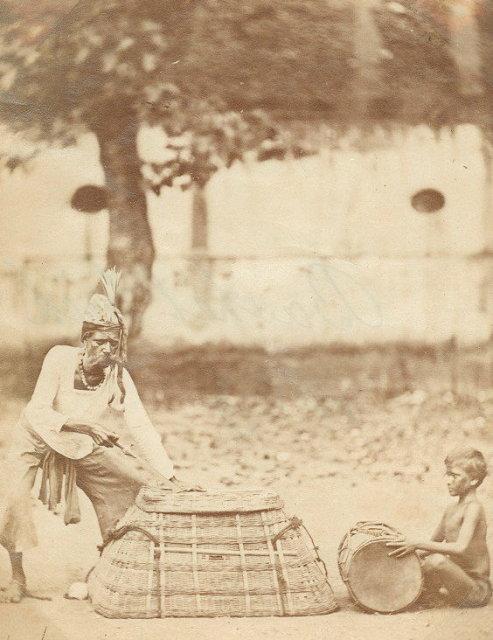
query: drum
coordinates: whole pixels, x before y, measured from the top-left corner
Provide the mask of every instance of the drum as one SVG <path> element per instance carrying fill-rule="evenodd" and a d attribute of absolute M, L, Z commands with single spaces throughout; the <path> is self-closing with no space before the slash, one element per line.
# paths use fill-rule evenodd
<path fill-rule="evenodd" d="M 401 537 L 401 533 L 386 524 L 375 522 L 358 522 L 344 537 L 339 546 L 338 555 L 339 572 L 354 602 L 367 611 L 383 613 L 393 613 L 404 610 L 416 601 L 421 592 L 423 579 L 420 561 L 416 553 L 410 553 L 400 558 L 391 557 L 387 554 L 393 550 L 385 545 L 389 538 Z"/>

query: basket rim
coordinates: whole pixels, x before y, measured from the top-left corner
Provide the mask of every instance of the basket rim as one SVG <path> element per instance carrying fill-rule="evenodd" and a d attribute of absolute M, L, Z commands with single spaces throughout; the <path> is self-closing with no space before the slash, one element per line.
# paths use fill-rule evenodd
<path fill-rule="evenodd" d="M 135 500 L 135 504 L 142 510 L 149 513 L 222 515 L 244 513 L 256 513 L 284 508 L 284 502 L 279 495 L 273 492 L 260 489 L 256 490 L 224 491 L 217 490 L 201 492 L 182 492 L 166 491 L 146 486 L 141 488 Z"/>

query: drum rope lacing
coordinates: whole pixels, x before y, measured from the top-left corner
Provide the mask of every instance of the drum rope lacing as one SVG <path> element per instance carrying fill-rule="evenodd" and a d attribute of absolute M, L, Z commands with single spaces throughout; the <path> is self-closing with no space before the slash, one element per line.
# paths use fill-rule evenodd
<path fill-rule="evenodd" d="M 338 564 L 341 576 L 344 582 L 347 582 L 347 574 L 341 566 L 346 562 L 349 550 L 349 541 L 352 535 L 360 533 L 365 533 L 373 537 L 377 540 L 395 539 L 395 538 L 400 536 L 400 532 L 396 529 L 382 522 L 376 521 L 360 521 L 353 526 L 344 537 L 341 542 L 338 549 Z"/>
<path fill-rule="evenodd" d="M 400 538 L 402 534 L 396 529 L 384 523 L 375 521 L 360 521 L 350 528 L 341 541 L 338 548 L 338 564 L 339 572 L 353 600 L 365 609 L 378 612 L 379 610 L 367 606 L 355 595 L 349 575 L 349 567 L 348 562 L 351 558 L 351 540 L 353 535 L 364 534 L 373 539 L 360 544 L 356 549 L 357 551 L 371 544 L 378 543 L 386 543 L 399 537 Z M 420 558 L 416 557 L 420 567 Z M 385 610 L 386 613 L 390 613 L 390 610 Z M 421 585 L 419 591 L 421 591 L 422 583 L 421 577 Z"/>

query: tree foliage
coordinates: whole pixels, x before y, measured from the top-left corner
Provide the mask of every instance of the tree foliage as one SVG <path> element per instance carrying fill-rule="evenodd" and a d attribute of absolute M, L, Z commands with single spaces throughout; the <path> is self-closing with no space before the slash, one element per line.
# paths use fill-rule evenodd
<path fill-rule="evenodd" d="M 9 121 L 41 138 L 69 142 L 81 127 L 94 131 L 102 128 L 112 135 L 123 136 L 129 120 L 163 125 L 170 136 L 168 150 L 176 154 L 163 167 L 146 172 L 155 189 L 185 175 L 203 183 L 212 171 L 241 157 L 245 150 L 257 148 L 261 157 L 282 157 L 289 145 L 306 139 L 307 123 L 316 127 L 322 122 L 339 130 L 358 123 L 395 121 L 399 123 L 425 122 L 438 126 L 473 118 L 477 112 L 459 93 L 455 64 L 450 52 L 446 21 L 438 19 L 447 8 L 438 0 L 375 3 L 373 14 L 383 42 L 372 100 L 361 109 L 358 79 L 366 73 L 355 53 L 354 3 L 321 0 L 249 0 L 239 3 L 235 0 L 142 0 L 82 0 L 67 11 L 67 2 L 44 0 L 37 12 L 24 0 L 14 6 L 6 2 L 2 3 L 4 55 L 1 69 L 4 89 L 3 114 Z"/>
<path fill-rule="evenodd" d="M 323 0 L 311 0 L 301 8 L 298 2 L 278 1 L 276 7 L 264 0 L 239 4 L 233 1 L 174 2 L 150 0 L 137 4 L 131 0 L 106 1 L 86 0 L 78 3 L 68 14 L 62 14 L 49 31 L 44 29 L 42 41 L 35 48 L 26 25 L 13 21 L 6 30 L 7 54 L 4 58 L 3 83 L 10 91 L 3 101 L 3 115 L 10 123 L 29 132 L 35 137 L 69 143 L 81 127 L 112 136 L 124 136 L 126 123 L 137 121 L 163 125 L 171 139 L 167 150 L 176 152 L 174 160 L 161 168 L 162 180 L 153 187 L 170 184 L 174 178 L 185 175 L 203 184 L 212 171 L 241 157 L 245 150 L 260 147 L 262 157 L 282 154 L 290 135 L 280 135 L 274 123 L 277 116 L 290 120 L 299 130 L 307 114 L 316 118 L 335 108 L 335 97 L 343 88 L 351 71 L 348 56 L 343 53 L 345 21 Z M 313 82 L 314 64 L 320 81 Z M 298 143 L 294 153 L 303 153 Z"/>
<path fill-rule="evenodd" d="M 351 126 L 361 130 L 387 124 L 404 126 L 421 122 L 437 127 L 468 121 L 485 124 L 486 105 L 492 102 L 491 57 L 490 9 L 478 13 L 484 68 L 483 90 L 471 97 L 463 94 L 450 40 L 450 6 L 460 0 L 376 0 L 363 11 L 359 0 L 110 0 L 0 0 L 0 118 L 12 127 L 27 133 L 34 139 L 70 145 L 82 130 L 96 134 L 106 181 L 110 227 L 108 261 L 123 270 L 126 296 L 125 306 L 138 331 L 143 310 L 148 303 L 154 251 L 146 207 L 145 191 L 179 183 L 184 189 L 194 183 L 200 191 L 214 172 L 251 153 L 258 159 L 299 157 L 312 152 L 325 141 L 323 132 L 329 129 L 332 139 Z M 163 163 L 143 166 L 137 151 L 137 134 L 141 124 L 161 125 L 167 134 Z M 370 31 L 372 45 L 360 46 Z"/>

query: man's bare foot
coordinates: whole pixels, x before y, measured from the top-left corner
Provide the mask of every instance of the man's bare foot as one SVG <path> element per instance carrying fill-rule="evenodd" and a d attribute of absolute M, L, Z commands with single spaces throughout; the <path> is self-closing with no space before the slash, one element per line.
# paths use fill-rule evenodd
<path fill-rule="evenodd" d="M 5 587 L 0 590 L 0 603 L 17 603 L 21 601 L 26 594 L 26 587 L 25 583 L 13 580 Z"/>
<path fill-rule="evenodd" d="M 51 601 L 52 597 L 34 592 L 27 589 L 25 582 L 16 580 L 12 580 L 7 586 L 8 587 L 0 588 L 0 604 L 5 603 L 18 603 L 24 598 L 30 598 L 45 601 Z"/>

